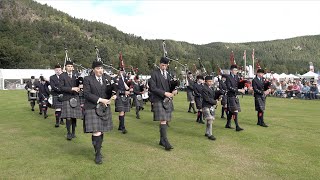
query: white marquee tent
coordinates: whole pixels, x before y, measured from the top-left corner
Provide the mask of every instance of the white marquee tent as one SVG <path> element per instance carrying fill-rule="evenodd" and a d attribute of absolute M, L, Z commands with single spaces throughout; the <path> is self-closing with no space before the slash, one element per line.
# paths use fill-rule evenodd
<path fill-rule="evenodd" d="M 313 72 L 310 71 L 302 75 L 301 76 L 301 77 L 306 78 L 311 78 L 318 79 L 318 77 L 319 75 Z"/>
<path fill-rule="evenodd" d="M 0 69 L 0 90 L 11 89 L 20 89 L 24 88 L 24 83 L 32 78 L 31 77 L 31 76 L 35 76 L 36 80 L 37 78 L 38 80 L 41 75 L 45 78 L 49 80 L 49 77 L 54 74 L 54 70 L 52 69 Z"/>

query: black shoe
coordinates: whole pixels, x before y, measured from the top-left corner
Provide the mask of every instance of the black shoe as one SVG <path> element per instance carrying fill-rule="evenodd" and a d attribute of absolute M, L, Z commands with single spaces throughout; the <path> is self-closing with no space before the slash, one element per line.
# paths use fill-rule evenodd
<path fill-rule="evenodd" d="M 48 116 L 49 115 L 44 115 L 44 119 L 46 119 Z"/>
<path fill-rule="evenodd" d="M 64 125 L 66 124 L 62 121 L 60 121 L 60 125 Z"/>
<path fill-rule="evenodd" d="M 200 124 L 205 124 L 205 122 L 203 121 L 199 121 Z"/>
<path fill-rule="evenodd" d="M 242 128 L 238 126 L 237 128 L 236 126 L 236 131 L 241 131 L 245 129 L 242 129 Z"/>
<path fill-rule="evenodd" d="M 76 138 L 76 135 L 74 134 L 71 135 L 72 138 Z"/>
<path fill-rule="evenodd" d="M 144 107 L 141 107 L 142 112 L 144 109 Z"/>
<path fill-rule="evenodd" d="M 165 147 L 164 143 L 161 139 L 159 142 L 159 145 L 163 146 L 164 147 Z"/>
<path fill-rule="evenodd" d="M 210 135 L 206 133 L 205 136 L 208 137 Z"/>
<path fill-rule="evenodd" d="M 189 109 L 188 113 L 192 113 Z"/>
<path fill-rule="evenodd" d="M 210 140 L 216 140 L 216 138 L 212 135 L 207 138 Z"/>
<path fill-rule="evenodd" d="M 136 119 L 140 119 L 140 116 L 136 116 Z"/>
<path fill-rule="evenodd" d="M 125 134 L 129 132 L 125 129 L 123 129 L 122 132 L 122 134 Z"/>
<path fill-rule="evenodd" d="M 234 129 L 234 128 L 229 125 L 226 125 L 225 128 Z"/>
<path fill-rule="evenodd" d="M 33 107 L 31 110 L 32 111 L 34 111 Z"/>
<path fill-rule="evenodd" d="M 39 112 L 39 115 L 42 115 L 42 112 Z"/>
<path fill-rule="evenodd" d="M 98 164 L 102 164 L 102 157 L 101 153 L 96 153 L 95 158 L 95 163 Z"/>
<path fill-rule="evenodd" d="M 223 116 L 221 116 L 221 119 L 225 119 L 225 117 Z"/>
<path fill-rule="evenodd" d="M 67 140 L 72 140 L 72 134 L 71 133 L 67 133 Z"/>
<path fill-rule="evenodd" d="M 164 140 L 165 144 L 164 143 L 165 150 L 170 151 L 172 149 L 174 149 L 172 145 L 169 143 L 167 139 Z"/>
<path fill-rule="evenodd" d="M 261 126 L 261 124 L 262 123 L 258 122 L 257 125 Z"/>
<path fill-rule="evenodd" d="M 59 126 L 59 124 L 55 124 L 55 127 L 58 128 Z"/>
<path fill-rule="evenodd" d="M 197 112 L 193 111 L 194 114 L 197 114 Z"/>
<path fill-rule="evenodd" d="M 268 125 L 267 125 L 264 123 L 259 126 L 265 127 L 268 127 Z"/>

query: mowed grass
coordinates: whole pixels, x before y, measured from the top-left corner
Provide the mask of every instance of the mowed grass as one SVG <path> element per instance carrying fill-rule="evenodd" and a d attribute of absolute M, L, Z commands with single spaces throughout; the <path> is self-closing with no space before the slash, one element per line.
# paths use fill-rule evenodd
<path fill-rule="evenodd" d="M 186 94 L 182 92 L 174 99 L 175 109 L 168 133 L 169 139 L 174 148 L 172 151 L 168 152 L 158 145 L 159 139 L 159 124 L 152 120 L 153 115 L 150 111 L 150 103 L 146 105 L 140 120 L 135 119 L 134 108 L 126 117 L 126 126 L 129 133 L 124 135 L 117 131 L 118 121 L 118 113 L 113 113 L 114 130 L 106 134 L 102 152 L 104 156 L 104 162 L 101 166 L 94 163 L 94 152 L 91 143 L 91 134 L 83 134 L 82 121 L 78 119 L 77 138 L 70 141 L 65 140 L 66 130 L 64 125 L 54 129 L 54 121 L 53 110 L 49 110 L 49 119 L 44 119 L 38 113 L 38 108 L 32 112 L 26 99 L 26 91 L 0 91 L 0 158 L 0 179 L 7 179 L 319 179 L 320 173 L 320 122 L 319 118 L 320 101 L 297 100 L 274 98 L 268 98 L 266 107 L 265 120 L 269 127 L 265 128 L 256 125 L 256 115 L 253 97 L 249 96 L 240 99 L 242 111 L 239 115 L 240 124 L 245 130 L 241 132 L 224 128 L 225 119 L 220 119 L 220 105 L 217 110 L 213 133 L 217 137 L 217 141 L 210 141 L 204 136 L 205 125 L 195 123 L 196 115 L 187 112 Z"/>

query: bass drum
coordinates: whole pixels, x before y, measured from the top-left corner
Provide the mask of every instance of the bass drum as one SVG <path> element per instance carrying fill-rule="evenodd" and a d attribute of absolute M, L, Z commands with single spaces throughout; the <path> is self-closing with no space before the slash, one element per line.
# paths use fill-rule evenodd
<path fill-rule="evenodd" d="M 142 95 L 142 99 L 145 100 L 149 98 L 148 91 L 147 91 L 143 94 Z"/>
<path fill-rule="evenodd" d="M 48 99 L 48 103 L 51 105 L 53 105 L 53 98 L 51 94 Z"/>

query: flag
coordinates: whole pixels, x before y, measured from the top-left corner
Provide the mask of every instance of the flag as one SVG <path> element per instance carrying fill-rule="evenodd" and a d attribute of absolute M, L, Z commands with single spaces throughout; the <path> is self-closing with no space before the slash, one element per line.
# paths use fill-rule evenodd
<path fill-rule="evenodd" d="M 119 55 L 120 67 L 120 68 L 124 68 L 125 66 L 124 67 L 124 62 L 122 57 L 122 53 L 120 51 Z"/>
<path fill-rule="evenodd" d="M 261 69 L 261 67 L 259 63 L 259 61 L 257 61 L 256 63 L 256 67 L 257 71 L 259 69 Z"/>
<path fill-rule="evenodd" d="M 230 64 L 232 65 L 236 65 L 235 59 L 233 51 L 232 51 L 230 55 Z"/>

